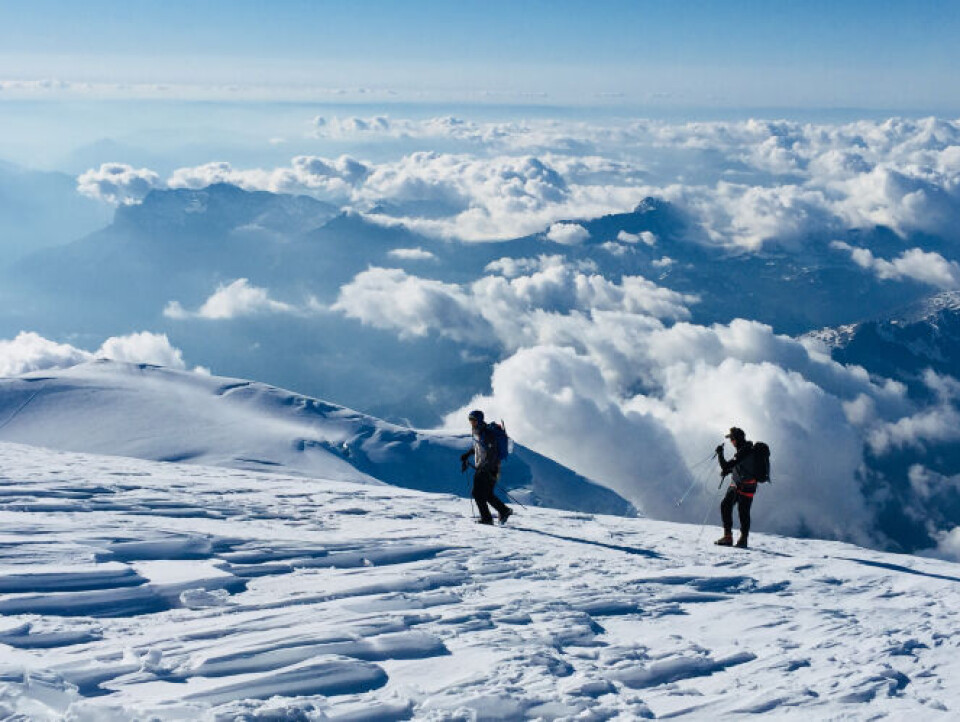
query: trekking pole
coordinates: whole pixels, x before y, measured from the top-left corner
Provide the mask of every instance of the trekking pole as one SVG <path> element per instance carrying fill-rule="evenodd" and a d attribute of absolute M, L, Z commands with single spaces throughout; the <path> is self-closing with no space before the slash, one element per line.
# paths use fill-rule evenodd
<path fill-rule="evenodd" d="M 469 499 L 471 511 L 471 519 L 477 519 L 477 513 L 475 509 L 475 503 L 473 499 L 470 487 L 470 482 L 468 478 L 467 483 L 468 499 Z"/>
<path fill-rule="evenodd" d="M 503 494 L 512 502 L 520 506 L 525 510 L 527 510 L 527 508 L 524 504 L 520 502 L 515 498 L 505 489 L 503 489 Z"/>
<path fill-rule="evenodd" d="M 703 483 L 702 476 L 703 478 L 703 471 L 701 470 L 698 474 L 693 474 L 693 480 L 687 489 L 677 502 L 675 506 L 680 507 L 689 494 L 698 483 Z M 698 467 L 711 460 L 716 456 L 717 452 L 715 451 L 712 455 L 691 467 L 691 472 Z"/>
<path fill-rule="evenodd" d="M 697 539 L 697 545 L 700 542 L 706 522 L 711 510 L 715 504 L 716 500 L 719 496 L 719 492 L 725 480 L 725 474 L 721 478 L 720 485 L 718 486 L 717 493 L 714 494 L 711 500 L 714 504 L 708 506 L 700 525 L 700 528 Z"/>

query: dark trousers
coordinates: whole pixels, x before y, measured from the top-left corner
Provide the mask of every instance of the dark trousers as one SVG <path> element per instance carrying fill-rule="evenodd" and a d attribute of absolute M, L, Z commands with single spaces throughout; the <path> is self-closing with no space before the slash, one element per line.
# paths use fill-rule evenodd
<path fill-rule="evenodd" d="M 735 486 L 731 485 L 721 503 L 720 508 L 723 527 L 726 534 L 732 533 L 733 521 L 733 508 L 736 504 L 738 508 L 741 534 L 745 536 L 749 534 L 751 517 L 750 512 L 753 498 L 739 493 Z"/>
<path fill-rule="evenodd" d="M 486 522 L 492 522 L 492 517 L 488 504 L 493 507 L 501 518 L 509 512 L 508 508 L 494 493 L 494 488 L 497 481 L 497 470 L 481 467 L 474 474 L 472 495 L 477 505 L 481 521 Z"/>

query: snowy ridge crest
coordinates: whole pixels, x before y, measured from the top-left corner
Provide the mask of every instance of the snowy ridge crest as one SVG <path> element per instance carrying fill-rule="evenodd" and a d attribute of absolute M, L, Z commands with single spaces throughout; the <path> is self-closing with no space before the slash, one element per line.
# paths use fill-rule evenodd
<path fill-rule="evenodd" d="M 276 472 L 362 483 L 383 483 L 426 491 L 466 495 L 469 491 L 469 478 L 460 472 L 459 455 L 470 446 L 469 437 L 401 427 L 346 408 L 256 382 L 205 375 L 154 366 L 101 360 L 0 381 L 0 439 L 70 451 L 117 455 L 150 460 Z M 503 469 L 503 486 L 523 503 L 598 513 L 635 515 L 633 506 L 613 492 L 518 444 Z"/>
<path fill-rule="evenodd" d="M 895 314 L 891 315 L 889 319 L 891 323 L 899 325 L 907 325 L 928 321 L 932 321 L 938 316 L 944 313 L 960 313 L 960 291 L 945 291 L 925 298 L 908 306 Z"/>

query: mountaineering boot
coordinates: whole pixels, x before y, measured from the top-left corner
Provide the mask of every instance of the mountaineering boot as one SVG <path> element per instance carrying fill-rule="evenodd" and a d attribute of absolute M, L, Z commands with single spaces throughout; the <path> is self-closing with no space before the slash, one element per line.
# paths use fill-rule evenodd
<path fill-rule="evenodd" d="M 715 544 L 719 546 L 733 546 L 733 542 L 732 533 L 725 533 L 720 539 L 716 540 Z"/>
<path fill-rule="evenodd" d="M 740 534 L 735 546 L 739 548 L 748 548 L 748 536 L 745 534 Z"/>
<path fill-rule="evenodd" d="M 475 523 L 479 524 L 488 525 L 493 525 L 494 521 L 493 523 L 492 517 L 491 519 L 479 519 L 475 520 Z"/>
<path fill-rule="evenodd" d="M 506 508 L 503 514 L 500 515 L 499 520 L 500 525 L 504 525 L 510 517 L 514 513 L 512 509 Z"/>

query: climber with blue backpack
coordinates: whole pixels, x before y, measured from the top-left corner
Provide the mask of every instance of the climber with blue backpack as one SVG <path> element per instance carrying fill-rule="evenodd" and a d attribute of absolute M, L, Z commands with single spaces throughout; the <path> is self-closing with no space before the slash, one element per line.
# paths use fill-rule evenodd
<path fill-rule="evenodd" d="M 485 423 L 483 411 L 474 410 L 469 413 L 468 418 L 472 429 L 473 447 L 461 456 L 461 469 L 466 472 L 470 455 L 474 457 L 474 474 L 472 496 L 476 502 L 480 518 L 477 523 L 492 525 L 493 521 L 489 506 L 493 506 L 499 516 L 500 525 L 504 524 L 514 512 L 494 494 L 494 488 L 499 478 L 501 464 L 506 458 L 509 451 L 509 441 L 502 423 Z"/>

